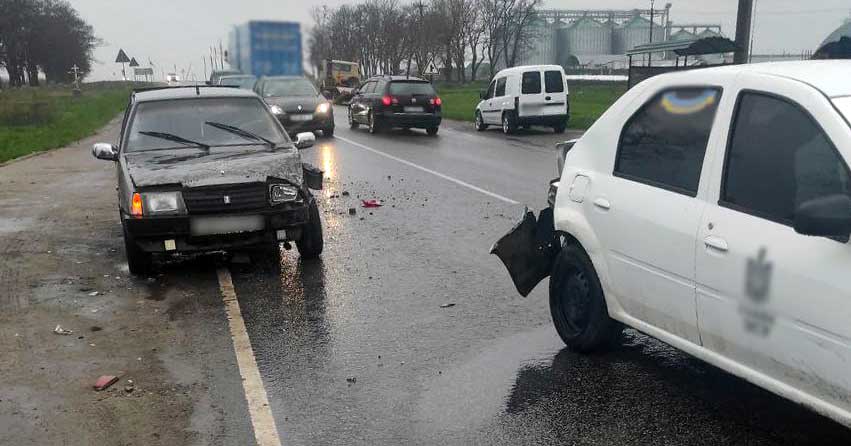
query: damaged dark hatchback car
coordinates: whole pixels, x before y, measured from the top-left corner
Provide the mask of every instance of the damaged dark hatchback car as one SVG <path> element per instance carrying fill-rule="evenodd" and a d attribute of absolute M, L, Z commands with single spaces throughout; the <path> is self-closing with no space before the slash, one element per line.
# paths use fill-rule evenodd
<path fill-rule="evenodd" d="M 293 241 L 303 258 L 317 258 L 323 250 L 322 226 L 317 204 L 309 189 L 322 189 L 322 172 L 301 160 L 299 150 L 313 145 L 315 138 L 311 133 L 299 134 L 294 143 L 260 98 L 251 91 L 217 87 L 185 87 L 141 90 L 134 91 L 124 117 L 118 145 L 98 143 L 93 146 L 95 158 L 116 162 L 119 210 L 129 267 L 132 274 L 144 274 L 150 271 L 155 256 L 162 255 L 250 249 L 278 257 L 281 243 L 288 249 Z"/>

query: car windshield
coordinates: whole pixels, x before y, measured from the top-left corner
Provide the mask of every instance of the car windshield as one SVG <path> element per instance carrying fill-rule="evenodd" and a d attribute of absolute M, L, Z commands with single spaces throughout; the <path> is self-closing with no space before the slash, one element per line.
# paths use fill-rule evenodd
<path fill-rule="evenodd" d="M 316 89 L 311 82 L 305 79 L 272 79 L 265 82 L 263 88 L 263 93 L 265 97 L 270 97 L 307 96 L 314 96 L 318 94 Z"/>
<path fill-rule="evenodd" d="M 833 99 L 834 104 L 843 116 L 850 127 L 851 125 L 851 96 L 844 97 Z"/>
<path fill-rule="evenodd" d="M 389 93 L 392 95 L 435 95 L 435 92 L 431 84 L 427 82 L 417 81 L 394 81 L 390 83 L 390 88 Z"/>
<path fill-rule="evenodd" d="M 151 135 L 142 132 L 154 132 L 165 133 L 214 147 L 258 143 L 240 135 L 205 124 L 209 122 L 222 123 L 248 131 L 278 144 L 289 142 L 288 138 L 279 129 L 273 118 L 257 98 L 204 98 L 156 101 L 139 103 L 132 117 L 124 151 L 132 152 L 182 147 L 186 145 Z"/>
<path fill-rule="evenodd" d="M 219 85 L 232 86 L 238 87 L 244 89 L 252 89 L 256 81 L 256 76 L 226 76 L 219 79 Z"/>

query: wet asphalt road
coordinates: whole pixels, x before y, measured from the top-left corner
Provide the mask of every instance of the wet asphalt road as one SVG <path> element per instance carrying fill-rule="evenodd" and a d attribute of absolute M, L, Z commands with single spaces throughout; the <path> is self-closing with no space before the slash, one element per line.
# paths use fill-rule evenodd
<path fill-rule="evenodd" d="M 629 329 L 622 348 L 604 355 L 581 356 L 565 351 L 550 322 L 545 281 L 527 298 L 519 298 L 497 257 L 487 254 L 492 243 L 512 226 L 524 206 L 508 203 L 354 145 L 352 141 L 455 178 L 538 209 L 545 205 L 546 186 L 556 170 L 552 135 L 528 134 L 507 139 L 494 131 L 479 134 L 449 122 L 434 139 L 419 131 L 370 136 L 364 129 L 348 130 L 343 109 L 337 108 L 337 139 L 319 138 L 316 147 L 302 151 L 304 158 L 326 170 L 326 187 L 319 195 L 325 231 L 325 252 L 319 262 L 301 262 L 295 250 L 286 253 L 280 266 L 265 263 L 230 266 L 236 291 L 283 444 L 671 444 L 743 444 L 851 444 L 851 431 Z M 361 209 L 358 199 L 383 199 L 380 209 Z"/>

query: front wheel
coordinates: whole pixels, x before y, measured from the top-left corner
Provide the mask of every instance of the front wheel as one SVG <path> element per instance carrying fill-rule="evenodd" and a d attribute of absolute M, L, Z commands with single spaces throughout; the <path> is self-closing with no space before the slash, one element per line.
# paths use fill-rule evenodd
<path fill-rule="evenodd" d="M 122 224 L 123 228 L 123 235 L 125 248 L 125 252 L 128 264 L 129 272 L 134 275 L 141 276 L 149 274 L 153 265 L 152 255 L 140 249 L 136 243 L 134 238 L 127 230 L 126 225 Z"/>
<path fill-rule="evenodd" d="M 307 259 L 314 259 L 320 256 L 324 247 L 324 242 L 320 214 L 315 200 L 314 199 L 309 208 L 309 219 L 302 231 L 302 236 L 300 240 L 295 243 L 302 258 Z"/>
<path fill-rule="evenodd" d="M 326 137 L 333 137 L 334 135 L 335 127 L 333 124 L 323 129 L 323 136 Z"/>
<path fill-rule="evenodd" d="M 434 136 L 437 135 L 439 128 L 437 127 L 430 127 L 426 129 L 426 133 L 430 136 Z"/>
<path fill-rule="evenodd" d="M 379 133 L 380 129 L 380 125 L 377 119 L 374 115 L 372 111 L 370 111 L 368 115 L 369 131 L 369 133 L 374 134 L 375 134 Z"/>
<path fill-rule="evenodd" d="M 350 129 L 354 129 L 353 130 L 358 128 L 360 124 L 354 120 L 351 108 L 350 109 L 349 107 L 347 116 Z"/>
<path fill-rule="evenodd" d="M 564 123 L 559 123 L 553 127 L 554 131 L 554 133 L 558 134 L 562 134 L 565 132 L 566 128 L 566 124 Z"/>
<path fill-rule="evenodd" d="M 599 279 L 590 259 L 582 249 L 575 245 L 564 246 L 557 258 L 552 271 L 550 283 L 550 309 L 556 330 L 570 350 L 585 353 L 602 350 L 612 347 L 617 342 L 623 329 L 620 323 L 610 318 Z"/>
<path fill-rule="evenodd" d="M 487 129 L 488 125 L 484 123 L 483 118 L 481 112 L 477 111 L 475 117 L 475 127 L 477 131 L 483 131 Z"/>

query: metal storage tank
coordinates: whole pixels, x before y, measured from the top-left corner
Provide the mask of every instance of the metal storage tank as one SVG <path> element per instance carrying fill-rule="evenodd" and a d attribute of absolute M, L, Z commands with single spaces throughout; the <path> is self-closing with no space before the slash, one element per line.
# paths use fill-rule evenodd
<path fill-rule="evenodd" d="M 670 40 L 675 41 L 696 40 L 697 36 L 691 32 L 681 29 L 671 35 Z"/>
<path fill-rule="evenodd" d="M 634 48 L 635 46 L 648 43 L 649 39 L 651 21 L 641 16 L 637 15 L 615 29 L 615 39 L 619 47 L 625 52 Z M 657 23 L 653 25 L 653 42 L 659 42 L 665 41 L 665 27 Z"/>
<path fill-rule="evenodd" d="M 556 64 L 564 66 L 567 66 L 567 62 L 570 55 L 570 50 L 568 36 L 569 25 L 561 21 L 556 21 L 553 25 L 555 41 Z"/>
<path fill-rule="evenodd" d="M 706 29 L 698 34 L 697 33 L 697 38 L 703 39 L 701 38 L 715 37 L 719 37 L 722 35 L 721 34 L 717 32 L 710 29 Z"/>
<path fill-rule="evenodd" d="M 535 36 L 531 39 L 529 47 L 526 51 L 523 51 L 519 58 L 520 64 L 525 65 L 552 64 L 556 63 L 557 56 L 556 51 L 556 37 L 557 31 L 556 26 L 551 25 L 541 18 L 537 18 L 531 22 L 530 27 Z"/>
<path fill-rule="evenodd" d="M 602 23 L 590 18 L 584 17 L 579 19 L 567 28 L 566 35 L 569 46 L 569 54 L 577 55 L 598 54 L 610 54 L 612 51 L 612 33 L 610 29 Z"/>

